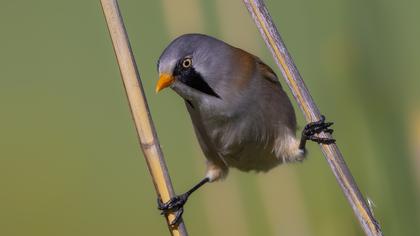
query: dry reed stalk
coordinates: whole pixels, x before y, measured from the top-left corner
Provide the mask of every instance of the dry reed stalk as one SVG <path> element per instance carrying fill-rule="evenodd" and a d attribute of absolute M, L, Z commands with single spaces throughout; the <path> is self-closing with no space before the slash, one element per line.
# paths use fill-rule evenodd
<path fill-rule="evenodd" d="M 319 120 L 321 116 L 320 112 L 305 85 L 303 80 L 284 43 L 265 5 L 263 0 L 243 0 L 246 6 L 257 26 L 267 46 L 270 50 L 274 58 L 293 94 L 300 108 L 303 112 L 307 122 L 311 122 Z M 331 169 L 362 227 L 366 235 L 371 236 L 381 236 L 382 234 L 380 226 L 378 222 L 375 218 L 362 195 L 349 169 L 346 164 L 342 155 L 337 145 L 333 144 L 328 145 L 320 144 L 323 153 Z M 331 135 L 323 133 L 319 136 L 326 138 L 331 138 Z"/>
<path fill-rule="evenodd" d="M 170 178 L 150 113 L 143 89 L 140 77 L 131 48 L 128 37 L 120 11 L 117 0 L 101 0 L 103 10 L 106 20 L 121 74 L 126 93 L 142 150 L 151 176 L 158 196 L 166 203 L 170 198 L 174 196 L 174 192 Z M 174 236 L 184 236 L 188 235 L 184 224 L 181 218 L 179 225 L 173 227 L 169 226 L 170 233 Z M 172 222 L 175 216 L 171 213 L 166 216 L 167 222 Z"/>

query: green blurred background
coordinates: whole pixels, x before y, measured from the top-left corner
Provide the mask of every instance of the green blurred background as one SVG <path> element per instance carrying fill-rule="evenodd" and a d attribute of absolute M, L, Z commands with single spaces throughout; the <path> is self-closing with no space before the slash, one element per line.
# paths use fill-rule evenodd
<path fill-rule="evenodd" d="M 157 210 L 155 192 L 139 147 L 99 1 L 2 1 L 0 14 L 0 236 L 41 235 L 169 235 L 165 223 Z M 329 120 L 335 121 L 335 136 L 347 162 L 363 194 L 375 202 L 375 215 L 382 225 L 385 235 L 417 235 L 420 230 L 420 82 L 420 26 L 420 1 L 304 0 L 269 0 L 267 5 L 316 102 Z M 310 143 L 308 160 L 301 164 L 281 166 L 266 174 L 243 173 L 233 170 L 226 181 L 208 185 L 190 199 L 184 217 L 190 235 L 343 235 L 364 235 L 317 146 Z M 182 100 L 170 90 L 155 95 L 153 88 L 157 79 L 156 61 L 164 47 L 176 36 L 188 32 L 200 32 L 212 35 L 260 56 L 280 74 L 241 1 L 193 1 L 133 1 L 121 0 L 120 5 L 167 162 L 176 191 L 181 194 L 204 176 L 204 160 L 193 133 L 190 121 Z M 304 125 L 302 114 L 297 111 L 300 127 Z"/>

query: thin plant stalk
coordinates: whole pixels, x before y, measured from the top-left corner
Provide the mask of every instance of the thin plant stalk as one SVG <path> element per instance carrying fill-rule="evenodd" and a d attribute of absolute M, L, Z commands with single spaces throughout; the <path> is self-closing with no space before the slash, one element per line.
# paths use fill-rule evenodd
<path fill-rule="evenodd" d="M 267 46 L 270 50 L 275 60 L 292 92 L 294 97 L 303 113 L 307 122 L 317 121 L 321 118 L 321 114 L 310 94 L 278 31 L 265 5 L 263 0 L 243 0 L 246 6 L 257 26 Z M 369 236 L 381 236 L 382 232 L 379 224 L 362 195 L 337 145 L 333 144 L 328 145 L 320 144 L 321 149 L 344 194 L 352 208 L 365 234 Z M 331 138 L 331 135 L 323 133 L 319 137 Z"/>
<path fill-rule="evenodd" d="M 174 195 L 174 191 L 155 129 L 149 110 L 146 98 L 143 89 L 140 77 L 131 48 L 128 37 L 120 11 L 117 0 L 101 0 L 102 6 L 118 63 L 122 79 L 137 132 L 140 144 L 142 150 L 151 176 L 154 184 L 157 195 L 165 202 L 169 201 Z M 176 236 L 184 236 L 188 235 L 184 224 L 181 218 L 180 223 L 176 226 L 172 227 L 168 225 L 171 235 Z M 166 216 L 167 223 L 173 221 L 175 216 L 172 212 Z"/>

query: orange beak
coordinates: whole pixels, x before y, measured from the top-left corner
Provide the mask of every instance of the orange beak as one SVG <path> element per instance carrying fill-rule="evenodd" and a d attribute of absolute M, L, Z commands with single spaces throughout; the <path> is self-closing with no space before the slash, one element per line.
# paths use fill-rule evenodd
<path fill-rule="evenodd" d="M 156 93 L 157 93 L 165 88 L 169 86 L 173 83 L 174 79 L 174 77 L 172 75 L 165 73 L 161 74 L 160 73 L 160 77 L 158 81 L 155 89 Z"/>

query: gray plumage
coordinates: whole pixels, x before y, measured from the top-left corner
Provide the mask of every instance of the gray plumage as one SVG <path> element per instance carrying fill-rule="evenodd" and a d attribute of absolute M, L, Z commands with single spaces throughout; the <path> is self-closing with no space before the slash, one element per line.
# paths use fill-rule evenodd
<path fill-rule="evenodd" d="M 207 160 L 207 177 L 212 181 L 225 177 L 230 166 L 243 171 L 267 171 L 281 163 L 304 160 L 304 151 L 299 148 L 299 141 L 296 137 L 296 118 L 291 102 L 282 88 L 274 72 L 257 57 L 251 54 L 209 36 L 197 34 L 187 34 L 177 38 L 166 48 L 159 59 L 158 66 L 159 73 L 173 74 L 182 59 L 191 57 L 193 74 L 201 77 L 217 96 L 212 95 L 190 86 L 195 81 L 184 81 L 176 76 L 170 87 L 184 99 L 194 127 L 197 138 Z"/>

